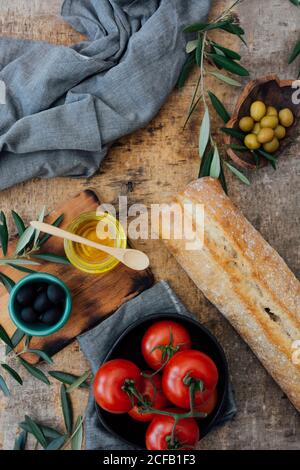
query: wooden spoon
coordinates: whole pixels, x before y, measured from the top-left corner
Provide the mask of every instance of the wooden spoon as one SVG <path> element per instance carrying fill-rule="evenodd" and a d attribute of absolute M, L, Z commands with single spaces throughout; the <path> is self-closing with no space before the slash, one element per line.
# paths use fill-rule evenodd
<path fill-rule="evenodd" d="M 138 250 L 132 249 L 126 249 L 110 247 L 99 243 L 94 242 L 82 237 L 49 224 L 44 223 L 36 221 L 33 221 L 29 223 L 31 226 L 40 231 L 57 237 L 69 240 L 73 242 L 82 244 L 99 250 L 109 254 L 117 259 L 125 265 L 132 269 L 137 270 L 143 270 L 149 267 L 149 260 L 148 256 L 144 253 Z"/>

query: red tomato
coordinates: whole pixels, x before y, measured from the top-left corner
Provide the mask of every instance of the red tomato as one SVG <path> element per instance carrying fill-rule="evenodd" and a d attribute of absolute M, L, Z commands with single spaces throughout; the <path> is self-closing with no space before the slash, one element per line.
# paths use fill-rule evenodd
<path fill-rule="evenodd" d="M 155 323 L 148 328 L 142 339 L 142 353 L 146 362 L 152 369 L 157 370 L 163 366 L 176 352 L 186 350 L 191 348 L 191 339 L 187 330 L 179 323 L 169 320 L 164 320 Z"/>
<path fill-rule="evenodd" d="M 196 411 L 205 413 L 208 415 L 210 415 L 212 413 L 216 406 L 218 401 L 218 397 L 217 390 L 216 388 L 212 393 L 207 400 L 200 405 L 196 407 Z"/>
<path fill-rule="evenodd" d="M 218 373 L 215 363 L 205 354 L 196 350 L 190 350 L 177 353 L 172 357 L 164 369 L 162 383 L 164 394 L 172 403 L 181 408 L 190 409 L 190 401 L 189 392 L 190 386 L 188 383 L 193 383 L 195 387 L 195 398 L 194 402 L 196 407 L 203 404 L 203 402 L 207 400 L 214 390 L 218 381 Z M 203 384 L 203 391 L 197 390 L 197 386 Z"/>
<path fill-rule="evenodd" d="M 127 392 L 123 390 L 124 385 L 130 380 L 138 390 L 141 384 L 141 371 L 135 364 L 127 360 L 121 359 L 115 359 L 107 362 L 99 368 L 94 380 L 93 389 L 94 396 L 96 401 L 100 407 L 109 412 L 117 414 L 126 413 L 134 406 Z"/>
<path fill-rule="evenodd" d="M 193 418 L 184 418 L 178 421 L 175 430 L 173 446 L 171 442 L 171 436 L 174 424 L 174 418 L 172 417 L 161 415 L 157 415 L 151 422 L 148 427 L 146 433 L 146 448 L 149 450 L 176 450 L 183 449 L 181 450 L 193 449 L 200 438 L 199 428 L 195 419 Z M 173 410 L 167 410 L 180 414 L 182 410 L 171 409 Z"/>
<path fill-rule="evenodd" d="M 154 408 L 159 409 L 159 410 L 165 408 L 169 403 L 162 391 L 161 378 L 158 374 L 150 378 L 146 377 L 142 377 L 141 385 L 139 390 L 143 397 L 146 402 Z M 142 408 L 137 404 L 129 411 L 129 415 L 134 419 L 138 421 L 144 422 L 151 421 L 155 415 L 151 413 L 141 413 L 140 411 Z M 150 374 L 152 373 L 146 370 L 145 374 Z"/>

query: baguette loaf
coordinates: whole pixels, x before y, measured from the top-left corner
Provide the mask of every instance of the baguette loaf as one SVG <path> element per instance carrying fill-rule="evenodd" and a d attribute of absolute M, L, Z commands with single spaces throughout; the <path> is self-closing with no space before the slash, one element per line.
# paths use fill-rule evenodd
<path fill-rule="evenodd" d="M 295 361 L 293 353 L 294 342 L 300 339 L 300 284 L 279 255 L 252 226 L 224 193 L 219 182 L 207 176 L 190 184 L 183 193 L 178 195 L 175 202 L 182 204 L 191 203 L 204 205 L 204 244 L 202 250 L 186 251 L 186 240 L 173 239 L 164 241 L 168 248 L 198 287 L 204 294 L 224 315 L 248 344 L 265 367 L 287 395 L 298 411 L 300 411 L 300 361 Z M 160 236 L 164 238 L 164 231 L 172 228 L 164 226 Z"/>

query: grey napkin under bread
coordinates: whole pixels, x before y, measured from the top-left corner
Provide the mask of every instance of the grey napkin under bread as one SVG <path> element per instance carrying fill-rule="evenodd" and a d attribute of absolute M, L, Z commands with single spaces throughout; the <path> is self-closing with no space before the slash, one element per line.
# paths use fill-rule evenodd
<path fill-rule="evenodd" d="M 211 0 L 65 0 L 62 7 L 62 17 L 76 30 L 86 36 L 86 40 L 72 47 L 68 47 L 27 40 L 4 37 L 0 37 L 0 89 L 6 86 L 5 104 L 0 99 L 0 190 L 33 177 L 71 176 L 88 177 L 95 173 L 113 141 L 145 125 L 157 112 L 175 85 L 185 59 L 186 36 L 182 31 L 185 25 L 206 19 Z"/>
<path fill-rule="evenodd" d="M 119 308 L 117 312 L 90 331 L 79 336 L 78 339 L 82 350 L 90 363 L 93 373 L 97 371 L 114 343 L 123 331 L 132 323 L 138 319 L 157 313 L 172 313 L 180 315 L 192 316 L 191 314 L 180 301 L 167 282 L 161 281 L 152 287 L 126 303 Z M 103 427 L 98 418 L 92 393 L 90 392 L 89 400 L 86 415 L 86 445 L 87 449 L 92 450 L 100 449 L 107 450 L 130 450 L 135 449 L 111 434 Z M 236 407 L 231 387 L 229 385 L 227 405 L 222 416 L 215 425 L 220 425 L 232 419 L 236 412 Z"/>

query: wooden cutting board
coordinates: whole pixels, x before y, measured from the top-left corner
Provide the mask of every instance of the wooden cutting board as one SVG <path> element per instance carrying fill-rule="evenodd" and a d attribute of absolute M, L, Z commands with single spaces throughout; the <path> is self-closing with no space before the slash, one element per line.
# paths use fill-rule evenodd
<path fill-rule="evenodd" d="M 103 274 L 97 275 L 88 274 L 80 271 L 71 266 L 42 262 L 41 266 L 37 266 L 36 271 L 43 271 L 54 275 L 62 279 L 70 289 L 73 301 L 73 307 L 70 319 L 62 329 L 54 334 L 47 337 L 33 337 L 30 343 L 30 348 L 42 349 L 52 356 L 70 343 L 81 333 L 90 329 L 117 310 L 120 305 L 153 285 L 154 280 L 150 269 L 139 272 L 126 267 L 121 263 L 113 270 Z M 90 189 L 82 192 L 72 199 L 59 206 L 45 218 L 45 222 L 52 223 L 59 215 L 64 214 L 64 219 L 60 227 L 65 229 L 75 217 L 84 212 L 96 210 L 100 202 L 95 190 Z M 0 284 L 0 300 L 1 324 L 11 337 L 16 328 L 10 319 L 8 309 L 8 301 L 9 295 L 4 287 Z M 63 240 L 52 237 L 43 246 L 43 252 L 49 252 L 64 255 Z M 2 266 L 1 271 L 16 282 L 26 275 L 12 268 Z M 16 236 L 9 241 L 8 256 L 14 253 L 16 242 Z M 37 356 L 30 354 L 22 356 L 31 363 L 39 362 Z M 22 342 L 15 350 L 19 351 L 22 347 Z"/>

